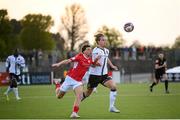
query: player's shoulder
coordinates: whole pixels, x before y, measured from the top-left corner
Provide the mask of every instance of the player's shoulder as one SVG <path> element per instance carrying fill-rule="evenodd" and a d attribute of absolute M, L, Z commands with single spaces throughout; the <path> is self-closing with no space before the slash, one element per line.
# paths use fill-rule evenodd
<path fill-rule="evenodd" d="M 22 55 L 18 55 L 19 60 L 20 59 L 24 59 L 24 58 Z"/>
<path fill-rule="evenodd" d="M 92 51 L 98 51 L 99 50 L 98 47 L 96 47 L 92 49 L 94 50 Z"/>
<path fill-rule="evenodd" d="M 83 57 L 83 53 L 79 53 L 77 54 L 73 57 L 71 58 L 75 59 L 78 59 Z"/>
<path fill-rule="evenodd" d="M 9 59 L 11 59 L 15 56 L 11 55 L 10 55 L 6 58 Z"/>
<path fill-rule="evenodd" d="M 98 53 L 99 52 L 99 48 L 98 47 L 94 47 L 96 48 L 93 48 L 92 53 L 95 54 L 93 53 Z"/>
<path fill-rule="evenodd" d="M 76 57 L 80 57 L 83 56 L 83 53 L 78 53 L 76 56 Z"/>

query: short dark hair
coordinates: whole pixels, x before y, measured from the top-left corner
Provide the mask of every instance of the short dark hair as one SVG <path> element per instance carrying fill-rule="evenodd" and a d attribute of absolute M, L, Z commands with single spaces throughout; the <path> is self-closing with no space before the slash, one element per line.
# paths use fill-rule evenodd
<path fill-rule="evenodd" d="M 17 55 L 21 52 L 20 51 L 19 48 L 15 48 L 14 50 L 14 54 Z"/>
<path fill-rule="evenodd" d="M 94 35 L 96 43 L 98 43 L 99 40 L 100 42 L 100 38 L 105 36 L 103 35 L 105 34 L 99 33 L 95 35 Z"/>
<path fill-rule="evenodd" d="M 82 51 L 83 53 L 86 49 L 87 48 L 92 46 L 88 45 L 85 45 L 82 47 Z"/>

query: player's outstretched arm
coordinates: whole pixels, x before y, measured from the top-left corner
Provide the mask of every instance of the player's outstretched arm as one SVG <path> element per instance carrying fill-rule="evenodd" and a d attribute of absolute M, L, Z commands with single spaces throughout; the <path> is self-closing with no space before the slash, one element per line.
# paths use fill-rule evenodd
<path fill-rule="evenodd" d="M 64 60 L 58 63 L 52 64 L 52 67 L 55 68 L 60 66 L 64 64 L 68 64 L 72 62 L 72 60 L 71 59 L 68 59 Z"/>
<path fill-rule="evenodd" d="M 108 61 L 107 61 L 111 68 L 115 69 L 113 70 L 118 70 L 118 67 L 113 65 L 109 58 L 108 57 Z"/>
<path fill-rule="evenodd" d="M 156 64 L 155 67 L 155 69 L 159 69 L 165 67 L 166 69 L 166 64 L 160 65 Z"/>

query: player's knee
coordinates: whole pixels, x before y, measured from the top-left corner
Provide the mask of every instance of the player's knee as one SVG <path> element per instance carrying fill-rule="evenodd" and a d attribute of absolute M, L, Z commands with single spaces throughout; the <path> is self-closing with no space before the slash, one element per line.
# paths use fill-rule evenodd
<path fill-rule="evenodd" d="M 116 85 L 112 85 L 110 89 L 112 90 L 110 91 L 116 91 L 117 90 Z"/>
<path fill-rule="evenodd" d="M 15 85 L 12 87 L 17 88 L 17 84 L 13 84 Z"/>
<path fill-rule="evenodd" d="M 13 82 L 10 84 L 11 89 L 12 88 L 16 88 L 17 86 L 17 84 Z"/>
<path fill-rule="evenodd" d="M 156 78 L 154 81 L 155 85 L 156 84 L 158 83 L 158 79 Z"/>
<path fill-rule="evenodd" d="M 81 100 L 82 96 L 81 94 L 77 94 L 76 97 L 78 100 Z"/>

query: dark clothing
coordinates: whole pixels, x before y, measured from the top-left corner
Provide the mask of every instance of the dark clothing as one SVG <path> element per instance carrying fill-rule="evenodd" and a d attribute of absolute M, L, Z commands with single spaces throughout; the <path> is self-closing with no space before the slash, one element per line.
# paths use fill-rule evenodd
<path fill-rule="evenodd" d="M 89 80 L 87 86 L 89 88 L 93 88 L 97 87 L 100 82 L 103 86 L 105 82 L 108 82 L 106 81 L 113 79 L 111 77 L 106 74 L 106 75 L 99 76 L 97 75 L 90 75 Z"/>
<path fill-rule="evenodd" d="M 167 73 L 166 72 L 165 73 L 166 69 L 165 67 L 161 67 L 163 68 L 155 69 L 155 75 L 156 79 L 162 79 L 160 78 L 164 75 L 163 74 Z M 166 63 L 166 59 L 161 60 L 160 58 L 157 58 L 155 62 L 155 65 L 161 66 Z"/>
<path fill-rule="evenodd" d="M 169 93 L 168 86 L 168 81 L 166 77 L 162 75 L 165 75 L 166 73 L 166 60 L 164 57 L 163 59 L 157 58 L 155 62 L 155 66 L 159 66 L 161 68 L 156 69 L 158 68 L 155 68 L 155 74 L 156 82 L 153 82 L 151 86 L 150 87 L 150 92 L 153 92 L 153 87 L 158 84 L 161 79 L 163 78 L 165 81 L 165 92 L 168 93 Z"/>
<path fill-rule="evenodd" d="M 17 74 L 10 73 L 10 87 L 12 88 L 16 87 L 15 88 L 17 87 L 17 82 L 19 82 L 19 79 L 20 75 L 15 75 Z"/>

